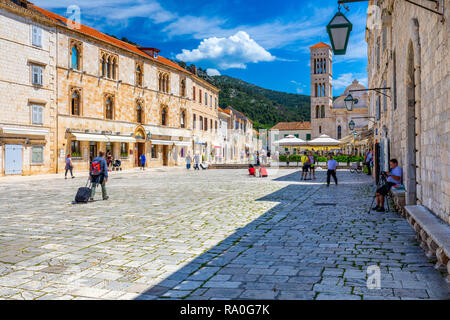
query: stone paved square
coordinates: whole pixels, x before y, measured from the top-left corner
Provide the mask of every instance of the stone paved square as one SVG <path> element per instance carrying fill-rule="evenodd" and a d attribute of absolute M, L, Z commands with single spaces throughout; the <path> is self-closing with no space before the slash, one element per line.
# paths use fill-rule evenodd
<path fill-rule="evenodd" d="M 151 169 L 144 173 L 132 171 L 111 174 L 108 189 L 110 200 L 76 205 L 71 204 L 78 187 L 85 183 L 84 177 L 66 181 L 58 175 L 37 177 L 9 177 L 0 180 L 0 299 L 269 299 L 449 299 L 449 287 L 443 276 L 426 257 L 407 221 L 395 213 L 366 213 L 375 189 L 370 177 L 338 170 L 340 185 L 325 187 L 325 171 L 317 171 L 317 180 L 301 182 L 297 169 L 269 169 L 269 178 L 248 177 L 246 170 L 210 170 L 197 172 L 178 169 Z M 367 266 L 380 266 L 381 289 L 367 289 Z"/>

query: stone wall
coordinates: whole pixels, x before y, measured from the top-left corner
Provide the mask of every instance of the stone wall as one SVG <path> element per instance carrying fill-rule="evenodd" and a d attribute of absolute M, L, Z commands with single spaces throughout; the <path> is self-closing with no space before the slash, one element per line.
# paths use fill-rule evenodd
<path fill-rule="evenodd" d="M 56 112 L 55 105 L 55 28 L 42 21 L 19 15 L 0 6 L 0 128 L 5 125 L 17 127 L 24 129 L 46 129 L 48 134 L 38 138 L 44 148 L 44 162 L 40 164 L 31 164 L 31 144 L 27 142 L 27 138 L 34 138 L 28 135 L 4 135 L 0 140 L 0 176 L 5 174 L 5 144 L 23 144 L 22 173 L 26 175 L 30 174 L 55 172 L 55 157 L 52 147 L 55 141 L 56 129 L 54 125 Z M 31 77 L 33 64 L 43 65 L 43 86 L 33 85 Z M 32 124 L 32 104 L 38 104 L 43 106 L 43 125 Z M 42 28 L 42 47 L 34 46 L 32 42 L 32 25 Z"/>
<path fill-rule="evenodd" d="M 375 139 L 380 142 L 390 140 L 390 157 L 398 159 L 404 172 L 404 183 L 407 190 L 407 204 L 422 204 L 446 222 L 450 224 L 450 107 L 448 91 L 450 87 L 449 71 L 450 62 L 448 58 L 449 46 L 449 16 L 450 0 L 445 0 L 445 23 L 441 22 L 440 16 L 403 1 L 377 1 L 383 22 L 376 28 L 370 28 L 366 35 L 369 49 L 369 87 L 379 87 L 385 85 L 392 88 L 390 92 L 392 99 L 381 98 L 381 117 L 375 126 L 376 132 Z M 371 94 L 370 99 L 372 115 L 376 116 L 376 102 L 378 98 L 376 94 Z M 375 5 L 375 1 L 371 1 L 369 5 Z"/>

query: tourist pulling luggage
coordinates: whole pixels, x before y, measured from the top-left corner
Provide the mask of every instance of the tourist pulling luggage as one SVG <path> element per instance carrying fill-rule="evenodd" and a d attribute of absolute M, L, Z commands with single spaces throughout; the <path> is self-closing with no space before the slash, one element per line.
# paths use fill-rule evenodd
<path fill-rule="evenodd" d="M 80 187 L 77 192 L 75 199 L 75 203 L 86 203 L 89 201 L 91 194 L 91 186 L 92 186 L 91 182 L 90 177 L 88 179 L 85 187 Z"/>

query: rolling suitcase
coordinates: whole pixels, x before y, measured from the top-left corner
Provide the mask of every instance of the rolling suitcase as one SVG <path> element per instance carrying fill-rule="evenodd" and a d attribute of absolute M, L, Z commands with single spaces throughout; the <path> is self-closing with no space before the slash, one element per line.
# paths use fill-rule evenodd
<path fill-rule="evenodd" d="M 253 166 L 249 168 L 248 171 L 249 171 L 249 175 L 251 175 L 255 176 L 255 169 Z"/>
<path fill-rule="evenodd" d="M 263 167 L 260 167 L 260 177 L 268 177 L 267 169 Z"/>
<path fill-rule="evenodd" d="M 80 187 L 77 192 L 75 199 L 75 202 L 78 203 L 87 203 L 89 200 L 91 196 L 91 184 L 90 179 L 89 177 L 85 187 Z M 89 188 L 88 186 L 89 184 Z"/>

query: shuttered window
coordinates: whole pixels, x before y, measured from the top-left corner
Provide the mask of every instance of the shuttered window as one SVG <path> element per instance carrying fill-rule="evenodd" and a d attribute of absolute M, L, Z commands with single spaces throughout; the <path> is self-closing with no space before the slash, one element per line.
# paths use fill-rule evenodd
<path fill-rule="evenodd" d="M 42 47 L 42 30 L 40 27 L 34 26 L 32 28 L 32 45 L 40 47 Z"/>
<path fill-rule="evenodd" d="M 43 162 L 43 147 L 41 146 L 33 146 L 32 149 L 32 164 L 42 164 Z"/>
<path fill-rule="evenodd" d="M 43 106 L 41 105 L 32 105 L 32 124 L 36 124 L 41 125 L 43 124 Z"/>
<path fill-rule="evenodd" d="M 43 85 L 43 68 L 42 66 L 32 65 L 32 84 L 37 85 Z"/>

